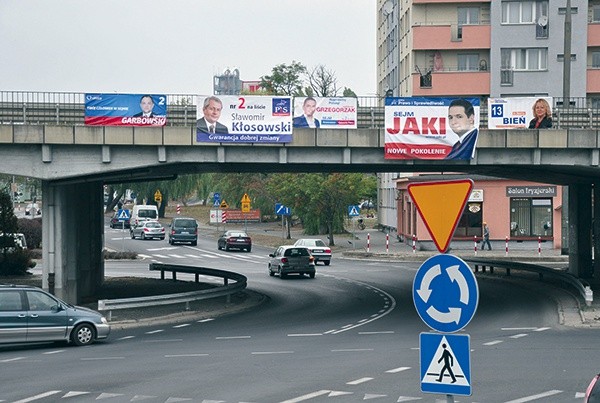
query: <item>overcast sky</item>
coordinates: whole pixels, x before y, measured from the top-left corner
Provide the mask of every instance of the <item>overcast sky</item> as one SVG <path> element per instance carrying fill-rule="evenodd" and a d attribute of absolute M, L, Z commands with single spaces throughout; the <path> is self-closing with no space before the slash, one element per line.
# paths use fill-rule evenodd
<path fill-rule="evenodd" d="M 227 69 L 239 68 L 241 80 L 258 80 L 261 76 L 269 74 L 275 65 L 297 61 L 310 68 L 322 64 L 336 73 L 339 88 L 349 87 L 359 95 L 374 95 L 376 91 L 376 8 L 374 0 L 162 0 L 0 0 L 0 91 L 42 91 L 189 94 L 212 94 L 212 76 Z"/>

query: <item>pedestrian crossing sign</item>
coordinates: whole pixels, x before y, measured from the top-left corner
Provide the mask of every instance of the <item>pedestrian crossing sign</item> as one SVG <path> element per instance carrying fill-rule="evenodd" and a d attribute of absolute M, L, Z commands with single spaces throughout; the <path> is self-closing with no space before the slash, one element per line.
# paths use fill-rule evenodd
<path fill-rule="evenodd" d="M 470 340 L 470 335 L 464 334 L 420 333 L 420 365 L 421 391 L 425 393 L 432 393 L 471 396 Z"/>
<path fill-rule="evenodd" d="M 360 215 L 360 207 L 357 205 L 349 205 L 348 208 L 348 215 L 351 217 L 355 217 Z"/>
<path fill-rule="evenodd" d="M 119 209 L 117 215 L 117 219 L 120 221 L 126 221 L 130 219 L 129 209 Z"/>

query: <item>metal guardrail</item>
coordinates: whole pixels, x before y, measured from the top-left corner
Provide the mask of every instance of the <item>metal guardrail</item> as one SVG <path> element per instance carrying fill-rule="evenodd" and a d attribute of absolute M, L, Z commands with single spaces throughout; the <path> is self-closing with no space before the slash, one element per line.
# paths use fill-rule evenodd
<path fill-rule="evenodd" d="M 108 320 L 111 320 L 113 310 L 138 308 L 173 304 L 186 303 L 186 310 L 189 310 L 189 302 L 217 297 L 230 295 L 245 289 L 247 285 L 247 280 L 246 276 L 240 274 L 217 269 L 157 263 L 151 263 L 148 270 L 161 272 L 161 279 L 165 280 L 165 272 L 172 272 L 172 280 L 176 280 L 177 273 L 186 273 L 195 275 L 195 282 L 199 282 L 199 276 L 203 275 L 223 278 L 224 282 L 223 286 L 197 291 L 173 294 L 148 296 L 148 297 L 125 298 L 121 299 L 98 300 L 98 311 L 108 311 L 107 316 Z M 229 280 L 235 281 L 235 283 L 230 285 Z"/>
<path fill-rule="evenodd" d="M 506 269 L 506 275 L 510 276 L 510 270 L 519 270 L 537 273 L 541 281 L 544 276 L 553 277 L 565 282 L 577 290 L 585 302 L 587 306 L 591 306 L 593 299 L 593 292 L 589 284 L 585 280 L 577 278 L 571 274 L 548 267 L 539 265 L 520 262 L 500 260 L 496 260 L 481 258 L 465 258 L 464 260 L 475 265 L 475 272 L 478 272 L 479 266 L 482 266 L 482 271 L 485 272 L 487 266 L 492 274 L 495 267 Z"/>

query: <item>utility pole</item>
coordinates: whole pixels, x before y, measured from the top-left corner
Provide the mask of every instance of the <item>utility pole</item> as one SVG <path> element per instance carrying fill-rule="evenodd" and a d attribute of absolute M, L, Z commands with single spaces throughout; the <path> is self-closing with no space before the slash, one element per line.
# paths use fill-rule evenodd
<path fill-rule="evenodd" d="M 571 6 L 571 0 L 566 0 L 566 4 L 564 26 L 564 47 L 563 52 L 564 56 L 563 61 L 563 108 L 570 105 L 570 87 L 571 65 L 571 47 L 572 29 Z"/>

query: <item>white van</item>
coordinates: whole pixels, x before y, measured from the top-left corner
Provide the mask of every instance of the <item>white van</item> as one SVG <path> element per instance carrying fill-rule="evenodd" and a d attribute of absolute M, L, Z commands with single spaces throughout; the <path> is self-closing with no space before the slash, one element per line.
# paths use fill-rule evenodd
<path fill-rule="evenodd" d="M 130 218 L 130 226 L 136 226 L 145 221 L 158 220 L 158 210 L 157 206 L 153 205 L 134 205 Z"/>

